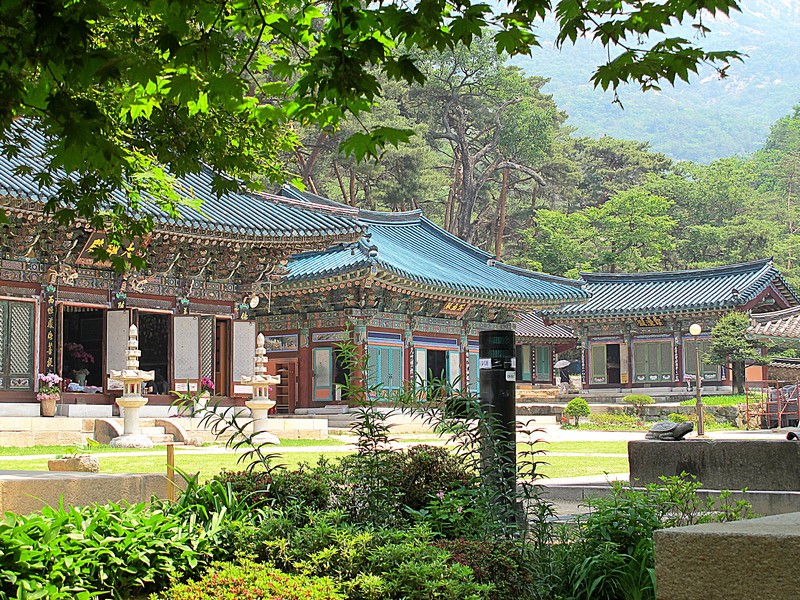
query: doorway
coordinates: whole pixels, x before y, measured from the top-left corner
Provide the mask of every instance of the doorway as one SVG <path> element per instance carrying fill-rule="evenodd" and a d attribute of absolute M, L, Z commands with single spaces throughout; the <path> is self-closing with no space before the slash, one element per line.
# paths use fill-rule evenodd
<path fill-rule="evenodd" d="M 620 344 L 606 344 L 606 359 L 607 382 L 610 384 L 620 384 L 621 365 L 620 354 Z"/>
<path fill-rule="evenodd" d="M 447 351 L 443 350 L 434 350 L 428 349 L 426 358 L 427 362 L 427 377 L 429 381 L 434 380 L 447 380 Z"/>
<path fill-rule="evenodd" d="M 171 320 L 171 315 L 160 313 L 150 313 L 139 311 L 138 315 L 139 347 L 141 352 L 140 363 L 140 369 L 146 371 L 154 371 L 157 379 L 163 378 L 167 389 L 172 389 L 170 381 L 171 374 L 169 370 L 170 364 L 169 358 L 170 354 Z"/>
<path fill-rule="evenodd" d="M 62 376 L 78 383 L 83 387 L 91 387 L 102 388 L 104 371 L 102 362 L 104 353 L 103 334 L 104 310 L 65 305 L 62 314 Z"/>

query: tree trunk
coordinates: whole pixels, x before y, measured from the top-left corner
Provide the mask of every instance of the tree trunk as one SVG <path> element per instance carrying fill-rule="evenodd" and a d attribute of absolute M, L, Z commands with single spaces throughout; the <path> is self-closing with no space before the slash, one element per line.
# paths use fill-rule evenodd
<path fill-rule="evenodd" d="M 744 361 L 732 362 L 732 386 L 735 394 L 743 394 L 745 391 L 744 387 L 745 377 L 745 365 Z"/>
<path fill-rule="evenodd" d="M 499 199 L 497 226 L 497 233 L 495 245 L 495 255 L 498 260 L 502 260 L 501 259 L 504 231 L 505 231 L 507 192 L 508 186 L 509 168 L 504 168 L 502 172 L 502 182 Z"/>

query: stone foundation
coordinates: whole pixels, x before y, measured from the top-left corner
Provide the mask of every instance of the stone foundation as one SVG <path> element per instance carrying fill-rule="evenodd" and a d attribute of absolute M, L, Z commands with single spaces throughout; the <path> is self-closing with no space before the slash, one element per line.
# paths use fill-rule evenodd
<path fill-rule="evenodd" d="M 628 442 L 628 449 L 631 481 L 643 484 L 659 482 L 659 477 L 679 475 L 683 472 L 695 475 L 705 488 L 724 490 L 741 490 L 800 491 L 800 442 L 781 440 L 732 440 L 686 439 L 679 441 L 636 440 Z"/>
<path fill-rule="evenodd" d="M 148 501 L 155 495 L 160 498 L 167 498 L 167 483 L 166 476 L 162 474 L 110 474 L 66 472 L 22 471 L 0 471 L 0 512 L 10 511 L 19 514 L 25 514 L 37 511 L 46 505 L 56 507 L 62 499 L 66 506 L 79 506 L 95 503 L 118 502 L 123 500 L 133 503 Z"/>
<path fill-rule="evenodd" d="M 661 530 L 654 532 L 657 600 L 701 600 L 724 599 L 771 600 L 796 598 L 798 594 L 797 566 L 800 562 L 800 512 L 729 523 L 716 523 Z"/>

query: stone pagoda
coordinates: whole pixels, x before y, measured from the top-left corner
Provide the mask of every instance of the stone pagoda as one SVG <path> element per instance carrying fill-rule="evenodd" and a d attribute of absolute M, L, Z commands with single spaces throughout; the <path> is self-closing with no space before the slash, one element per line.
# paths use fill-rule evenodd
<path fill-rule="evenodd" d="M 124 434 L 111 440 L 110 446 L 128 448 L 149 448 L 154 446 L 151 439 L 140 432 L 139 417 L 140 410 L 149 400 L 142 395 L 143 382 L 154 380 L 154 371 L 145 371 L 139 370 L 139 358 L 141 354 L 138 344 L 138 330 L 136 325 L 131 325 L 129 331 L 129 337 L 126 355 L 126 368 L 120 371 L 116 370 L 111 370 L 110 378 L 123 383 L 123 395 L 115 401 L 124 411 Z"/>
<path fill-rule="evenodd" d="M 270 443 L 279 444 L 279 439 L 273 434 L 267 431 L 268 413 L 277 403 L 269 397 L 269 386 L 280 384 L 280 377 L 267 375 L 267 366 L 268 358 L 266 354 L 264 334 L 259 333 L 257 337 L 257 344 L 255 355 L 254 377 L 250 378 L 246 376 L 242 377 L 242 384 L 252 386 L 253 390 L 251 399 L 244 403 L 250 409 L 253 420 L 252 425 L 253 429 L 252 438 L 253 445 L 258 445 Z"/>

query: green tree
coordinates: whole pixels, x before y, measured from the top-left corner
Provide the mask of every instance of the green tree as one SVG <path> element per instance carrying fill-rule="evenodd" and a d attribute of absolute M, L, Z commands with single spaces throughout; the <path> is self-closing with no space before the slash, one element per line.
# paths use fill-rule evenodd
<path fill-rule="evenodd" d="M 750 324 L 750 319 L 747 313 L 739 311 L 733 311 L 720 318 L 712 329 L 712 338 L 708 357 L 709 363 L 726 365 L 731 363 L 733 386 L 737 393 L 744 393 L 745 369 L 745 361 L 750 360 L 759 362 L 763 360 L 758 344 L 746 338 L 745 331 Z"/>
<path fill-rule="evenodd" d="M 572 0 L 513 0 L 503 10 L 473 2 L 364 3 L 360 0 L 343 0 L 323 5 L 302 0 L 257 0 L 237 4 L 222 0 L 35 0 L 21 0 L 0 5 L 0 44 L 5 50 L 0 66 L 0 133 L 6 133 L 3 151 L 14 155 L 26 146 L 10 125 L 17 117 L 33 117 L 51 139 L 48 168 L 37 174 L 43 183 L 54 183 L 60 192 L 46 204 L 65 223 L 82 216 L 94 227 L 107 229 L 113 238 L 143 232 L 150 224 L 137 216 L 137 203 L 147 191 L 174 210 L 170 176 L 202 169 L 202 163 L 254 183 L 264 178 L 280 179 L 280 152 L 295 145 L 292 123 L 333 129 L 346 114 L 363 115 L 381 98 L 380 72 L 390 80 L 420 83 L 425 80 L 412 49 L 443 51 L 469 44 L 480 35 L 490 35 L 497 51 L 513 55 L 527 52 L 538 42 L 534 27 L 550 13 L 557 15 L 559 46 L 582 37 L 596 38 L 614 57 L 595 71 L 591 81 L 605 89 L 631 82 L 650 90 L 663 81 L 687 80 L 700 64 L 709 63 L 723 76 L 730 62 L 741 57 L 736 51 L 705 51 L 692 42 L 661 33 L 674 21 L 688 21 L 705 31 L 703 16 L 737 10 L 736 0 L 666 0 L 654 11 L 650 3 L 617 4 L 599 0 L 576 3 Z M 412 132 L 382 126 L 350 136 L 343 148 L 357 157 L 378 156 L 385 147 L 408 139 Z M 129 206 L 105 203 L 112 190 L 123 190 L 129 197 Z M 217 178 L 218 192 L 239 184 L 234 179 Z"/>

